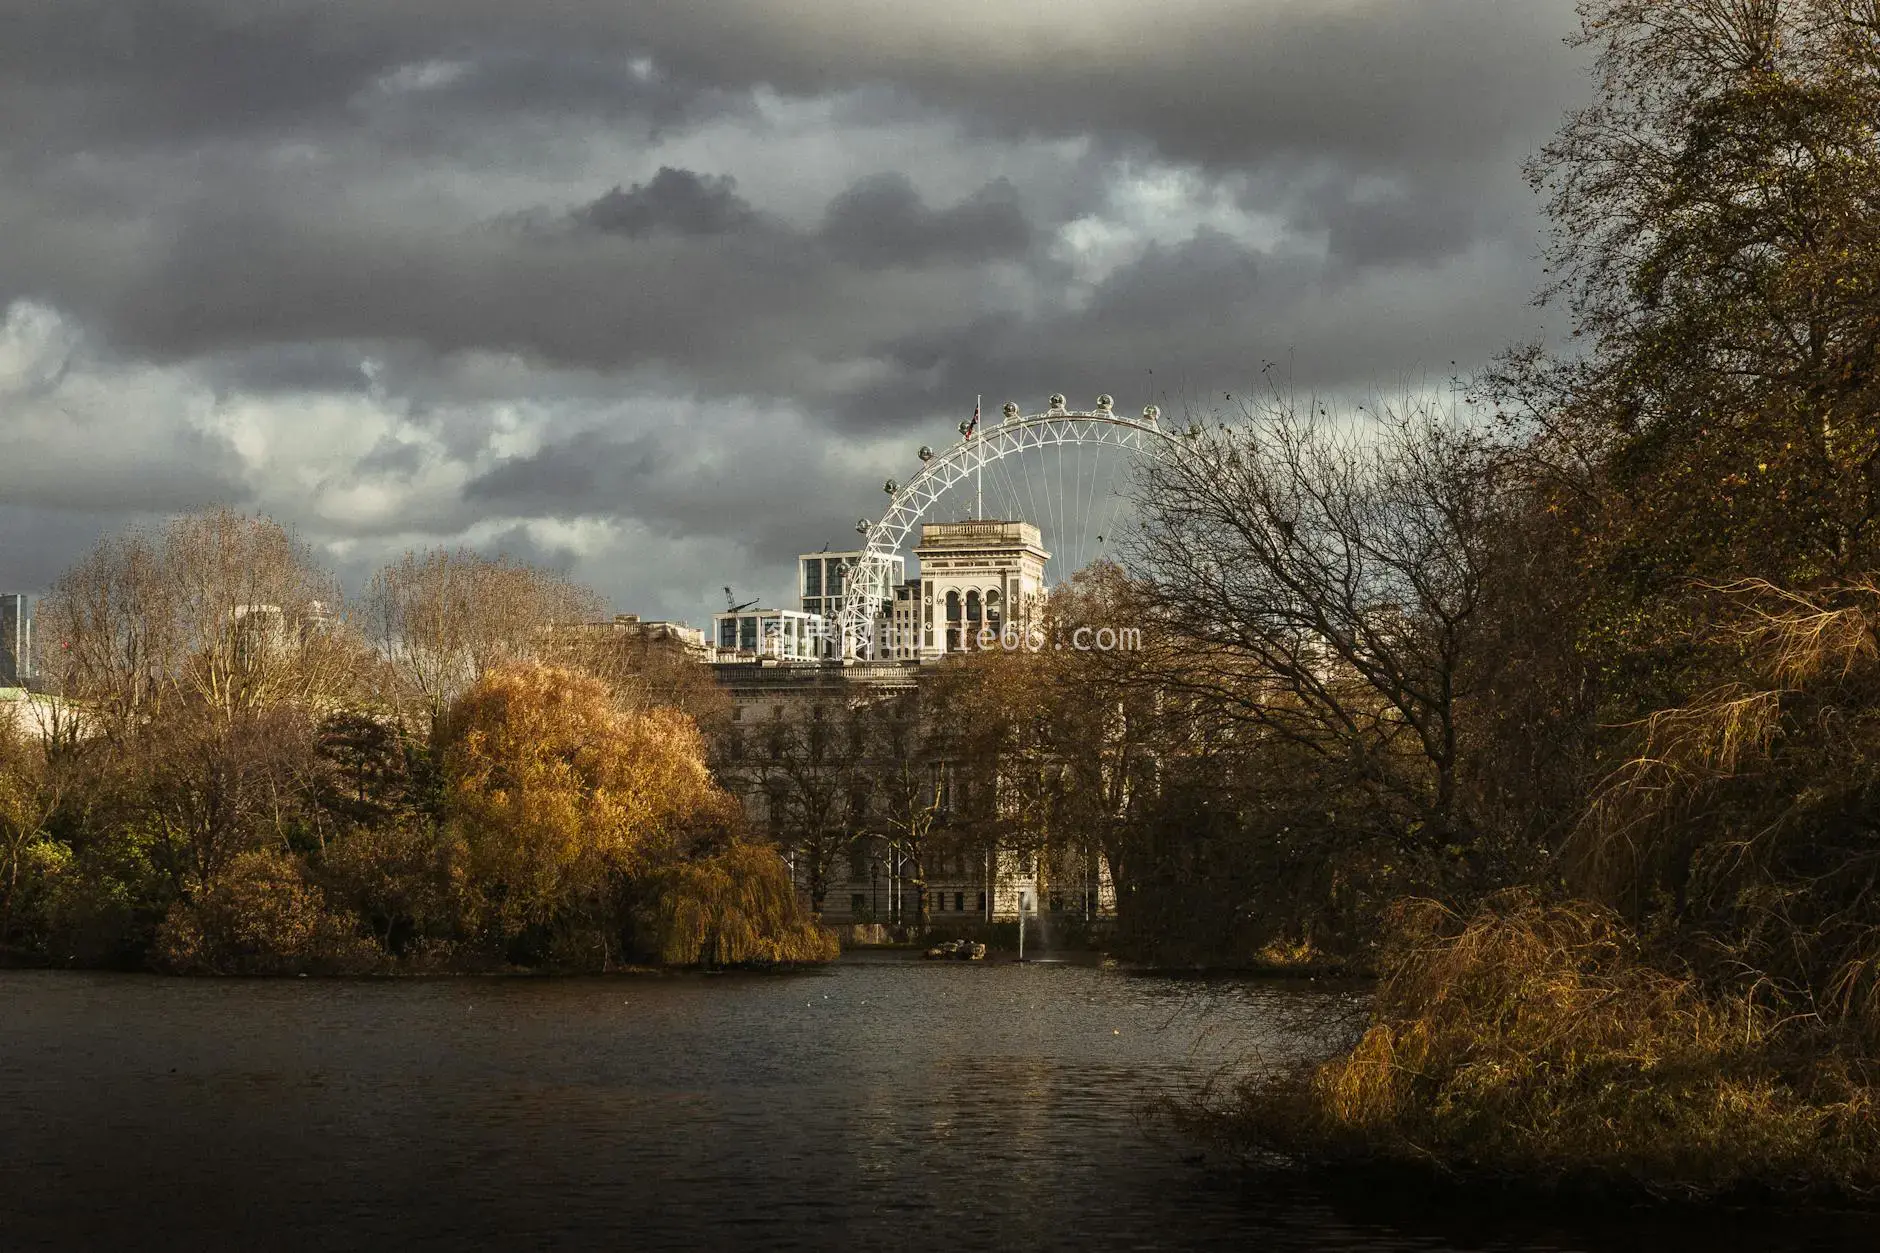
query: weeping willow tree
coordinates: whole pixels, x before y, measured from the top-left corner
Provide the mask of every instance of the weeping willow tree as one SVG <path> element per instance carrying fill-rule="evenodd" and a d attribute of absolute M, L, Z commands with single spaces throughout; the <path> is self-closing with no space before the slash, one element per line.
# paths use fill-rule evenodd
<path fill-rule="evenodd" d="M 741 840 L 735 801 L 712 780 L 696 723 L 674 708 L 626 708 L 592 675 L 537 663 L 511 663 L 485 673 L 451 709 L 441 728 L 450 820 L 458 845 L 456 868 L 465 927 L 513 961 L 608 967 L 629 956 L 648 955 L 683 964 L 818 960 L 834 955 L 825 933 L 800 915 L 779 855 Z"/>
<path fill-rule="evenodd" d="M 720 966 L 825 961 L 838 955 L 835 935 L 802 913 L 792 884 L 775 849 L 741 841 L 707 858 L 679 862 L 658 873 L 653 880 L 653 904 L 646 914 L 644 942 L 663 964 Z"/>

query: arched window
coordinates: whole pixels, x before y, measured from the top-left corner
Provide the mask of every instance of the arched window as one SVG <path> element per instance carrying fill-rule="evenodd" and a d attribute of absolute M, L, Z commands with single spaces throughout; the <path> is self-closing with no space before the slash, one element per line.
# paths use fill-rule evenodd
<path fill-rule="evenodd" d="M 946 618 L 949 623 L 958 623 L 961 619 L 961 607 L 959 594 L 957 590 L 949 590 L 946 595 Z"/>
<path fill-rule="evenodd" d="M 996 633 L 1000 628 L 1002 623 L 1001 602 L 1001 594 L 996 588 L 986 591 L 985 598 L 985 609 L 987 624 Z"/>
<path fill-rule="evenodd" d="M 967 593 L 966 600 L 966 617 L 969 622 L 979 622 L 981 618 L 981 600 L 980 593 L 976 590 L 972 590 Z"/>

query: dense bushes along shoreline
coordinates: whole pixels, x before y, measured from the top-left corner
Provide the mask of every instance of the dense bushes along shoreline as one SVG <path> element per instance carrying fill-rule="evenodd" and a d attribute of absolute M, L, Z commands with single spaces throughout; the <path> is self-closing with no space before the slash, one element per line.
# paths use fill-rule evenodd
<path fill-rule="evenodd" d="M 460 553 L 411 558 L 383 573 L 362 611 L 347 619 L 311 558 L 272 522 L 217 511 L 107 540 L 45 602 L 46 671 L 63 701 L 45 706 L 34 735 L 0 737 L 0 943 L 57 964 L 144 966 L 181 972 L 266 973 L 533 968 L 598 971 L 635 963 L 735 965 L 828 960 L 835 938 L 799 911 L 778 851 L 745 835 L 738 805 L 712 778 L 684 684 L 627 641 L 563 629 L 583 595 L 541 572 Z"/>

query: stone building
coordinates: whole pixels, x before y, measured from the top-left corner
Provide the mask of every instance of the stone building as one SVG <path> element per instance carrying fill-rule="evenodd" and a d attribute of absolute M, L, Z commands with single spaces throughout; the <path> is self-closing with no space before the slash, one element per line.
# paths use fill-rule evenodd
<path fill-rule="evenodd" d="M 1022 632 L 1043 603 L 1045 592 L 1044 568 L 1051 555 L 1043 548 L 1041 533 L 1035 525 L 1020 521 L 966 521 L 923 524 L 916 555 L 920 563 L 920 604 L 922 628 L 918 654 L 922 660 L 936 660 L 948 654 L 975 650 L 1009 630 Z"/>
<path fill-rule="evenodd" d="M 738 796 L 753 827 L 782 845 L 800 891 L 813 898 L 821 862 L 822 916 L 829 923 L 871 922 L 910 923 L 915 919 L 917 879 L 925 879 L 930 924 L 942 926 L 1011 921 L 1025 914 L 1096 920 L 1114 916 L 1115 892 L 1107 867 L 1095 853 L 1063 853 L 1051 865 L 1038 865 L 1027 851 L 984 849 L 956 824 L 955 767 L 931 750 L 920 699 L 922 676 L 930 670 L 919 662 L 793 662 L 770 659 L 710 667 L 732 704 L 728 731 L 720 748 L 717 773 Z M 910 833 L 917 833 L 922 876 L 910 851 Z"/>

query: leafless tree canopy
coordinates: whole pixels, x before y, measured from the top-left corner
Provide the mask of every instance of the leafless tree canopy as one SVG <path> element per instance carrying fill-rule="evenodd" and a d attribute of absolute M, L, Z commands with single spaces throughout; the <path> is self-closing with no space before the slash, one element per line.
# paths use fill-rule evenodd
<path fill-rule="evenodd" d="M 553 658 L 561 646 L 555 629 L 591 620 L 602 610 L 599 598 L 590 590 L 558 576 L 503 558 L 489 559 L 468 551 L 411 553 L 376 573 L 365 595 L 361 615 L 367 633 L 391 669 L 402 707 L 418 710 L 434 722 L 452 702 L 493 667 L 505 661 Z"/>
<path fill-rule="evenodd" d="M 347 647 L 343 604 L 336 582 L 287 531 L 270 521 L 220 510 L 177 518 L 153 531 L 133 530 L 108 539 L 58 583 L 41 608 L 46 671 L 61 694 L 85 703 L 115 733 L 178 702 L 202 705 L 228 717 L 283 701 L 335 701 L 358 677 L 358 654 Z"/>
<path fill-rule="evenodd" d="M 1317 753 L 1336 754 L 1361 771 L 1383 800 L 1442 844 L 1456 835 L 1459 715 L 1469 697 L 1469 669 L 1497 491 L 1490 460 L 1480 442 L 1427 408 L 1375 420 L 1349 421 L 1278 396 L 1192 434 L 1178 456 L 1149 470 L 1141 496 L 1147 524 L 1132 556 L 1143 572 L 1157 625 L 1192 649 L 1169 676 L 1176 689 L 1216 699 L 1244 720 Z"/>

